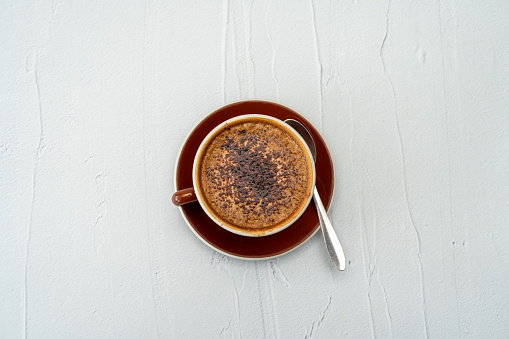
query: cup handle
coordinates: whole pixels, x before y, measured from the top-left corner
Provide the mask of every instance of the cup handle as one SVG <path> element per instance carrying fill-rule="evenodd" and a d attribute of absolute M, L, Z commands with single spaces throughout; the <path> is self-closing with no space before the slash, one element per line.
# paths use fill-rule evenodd
<path fill-rule="evenodd" d="M 174 193 L 172 197 L 172 201 L 174 205 L 179 206 L 193 202 L 197 200 L 196 194 L 194 188 L 190 187 L 192 188 L 188 188 L 180 190 Z"/>

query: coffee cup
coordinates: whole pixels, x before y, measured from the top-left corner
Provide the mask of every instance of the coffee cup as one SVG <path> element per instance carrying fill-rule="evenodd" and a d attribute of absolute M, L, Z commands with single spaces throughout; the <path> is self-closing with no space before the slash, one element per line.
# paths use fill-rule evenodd
<path fill-rule="evenodd" d="M 312 197 L 316 176 L 312 155 L 306 143 L 294 129 L 280 120 L 264 114 L 246 114 L 229 119 L 215 127 L 202 141 L 194 158 L 192 172 L 193 186 L 175 192 L 171 201 L 178 206 L 190 203 L 199 203 L 208 216 L 221 227 L 236 234 L 253 237 L 266 236 L 282 231 L 294 223 L 306 209 Z"/>

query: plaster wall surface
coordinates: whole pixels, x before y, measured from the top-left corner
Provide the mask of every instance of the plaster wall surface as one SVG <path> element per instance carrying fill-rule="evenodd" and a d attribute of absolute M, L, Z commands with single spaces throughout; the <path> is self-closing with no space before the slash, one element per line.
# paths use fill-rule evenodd
<path fill-rule="evenodd" d="M 509 1 L 265 1 L 54 1 L 1 1 L 0 6 L 0 332 L 2 338 L 196 337 L 265 338 L 507 338 L 509 327 L 509 73 Z M 177 208 L 171 205 L 176 157 L 183 140 L 200 119 L 223 104 L 250 98 L 274 100 L 294 108 L 318 127 L 330 148 L 336 167 L 336 191 L 330 215 L 347 255 L 347 269 L 341 273 L 331 265 L 320 234 L 289 254 L 268 261 L 243 261 L 227 257 L 205 246 L 189 229 Z"/>

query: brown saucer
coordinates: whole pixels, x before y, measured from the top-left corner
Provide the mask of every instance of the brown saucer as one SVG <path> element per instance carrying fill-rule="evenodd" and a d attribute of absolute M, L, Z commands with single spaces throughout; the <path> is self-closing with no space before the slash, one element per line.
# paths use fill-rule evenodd
<path fill-rule="evenodd" d="M 175 168 L 175 191 L 192 186 L 192 170 L 195 155 L 202 141 L 212 129 L 221 123 L 236 116 L 247 114 L 265 114 L 282 120 L 291 119 L 298 120 L 307 127 L 315 140 L 317 152 L 316 173 L 316 185 L 324 205 L 328 209 L 332 200 L 334 188 L 334 171 L 333 162 L 326 143 L 312 124 L 299 114 L 289 108 L 276 103 L 264 101 L 241 101 L 224 106 L 204 118 L 191 132 L 181 148 Z M 222 253 L 240 259 L 266 259 L 284 254 L 298 247 L 311 237 L 319 227 L 318 217 L 313 203 L 309 204 L 308 208 L 296 222 L 286 229 L 272 235 L 261 237 L 248 237 L 235 234 L 222 228 L 209 218 L 197 202 L 179 207 L 184 218 L 194 233 L 209 246 Z"/>

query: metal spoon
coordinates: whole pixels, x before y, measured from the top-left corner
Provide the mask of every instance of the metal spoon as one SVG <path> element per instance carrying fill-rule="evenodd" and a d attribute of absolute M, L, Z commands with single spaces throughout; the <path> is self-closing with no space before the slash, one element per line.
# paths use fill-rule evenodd
<path fill-rule="evenodd" d="M 342 247 L 333 227 L 328 217 L 327 212 L 322 202 L 316 187 L 315 185 L 313 196 L 316 208 L 328 253 L 332 261 L 337 268 L 342 271 L 345 269 L 346 261 Z M 312 154 L 315 164 L 317 154 L 314 140 L 310 133 L 304 125 L 297 121 L 292 119 L 288 119 L 283 122 L 289 125 L 297 131 L 307 144 Z"/>

